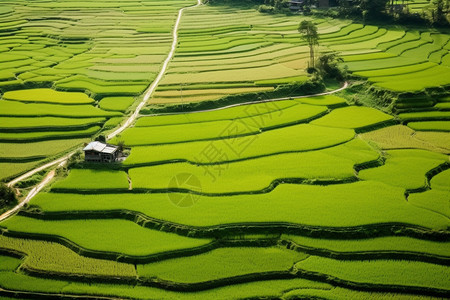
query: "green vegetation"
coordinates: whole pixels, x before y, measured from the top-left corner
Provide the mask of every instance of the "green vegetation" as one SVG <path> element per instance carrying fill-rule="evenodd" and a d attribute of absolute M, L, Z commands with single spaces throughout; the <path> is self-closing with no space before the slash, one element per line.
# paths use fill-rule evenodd
<path fill-rule="evenodd" d="M 428 191 L 420 193 L 414 193 L 408 196 L 408 202 L 422 208 L 429 209 L 429 210 L 443 215 L 450 218 L 450 209 L 448 203 L 448 201 L 450 194 L 448 191 L 444 191 L 436 189 L 436 190 L 433 189 Z"/>
<path fill-rule="evenodd" d="M 450 179 L 450 170 L 446 170 L 438 174 L 431 179 L 431 187 L 434 189 L 442 190 L 446 190 L 450 192 L 450 183 L 449 185 Z"/>
<path fill-rule="evenodd" d="M 446 278 L 446 274 L 448 271 L 448 267 L 428 263 L 392 260 L 358 261 L 343 261 L 327 258 L 312 256 L 296 264 L 297 268 L 329 275 L 337 277 L 341 279 L 359 283 L 369 282 L 373 284 L 386 284 L 407 286 L 410 285 L 421 287 L 435 288 L 448 290 L 450 286 Z"/>
<path fill-rule="evenodd" d="M 0 117 L 0 130 L 8 132 L 15 131 L 36 131 L 41 130 L 48 131 L 48 129 L 56 129 L 63 130 L 67 128 L 73 128 L 86 127 L 90 126 L 104 123 L 105 119 L 103 118 L 69 118 L 47 117 L 39 117 L 41 118 L 31 117 L 16 118 L 10 117 Z"/>
<path fill-rule="evenodd" d="M 83 93 L 65 92 L 56 91 L 51 89 L 31 89 L 27 90 L 8 91 L 2 96 L 6 100 L 14 100 L 24 102 L 56 103 L 57 104 L 91 104 L 95 101 Z"/>
<path fill-rule="evenodd" d="M 12 188 L 3 183 L 0 183 L 0 210 L 4 210 L 3 209 L 11 206 L 17 204 L 17 198 L 15 190 Z"/>
<path fill-rule="evenodd" d="M 229 163 L 196 166 L 186 163 L 178 163 L 129 169 L 129 173 L 133 183 L 133 189 L 140 190 L 154 190 L 175 189 L 179 188 L 178 183 L 170 181 L 174 175 L 183 173 L 192 174 L 200 180 L 202 193 L 213 194 L 259 191 L 269 189 L 272 183 L 277 181 L 292 180 L 299 182 L 304 181 L 308 182 L 323 181 L 327 182 L 351 180 L 354 178 L 354 164 L 360 164 L 378 159 L 378 153 L 372 150 L 360 140 L 359 143 L 353 143 L 323 150 L 307 152 L 282 154 Z M 258 174 L 253 173 L 255 169 L 264 170 Z M 200 157 L 200 162 L 211 163 L 208 161 L 201 161 L 207 157 Z M 146 178 L 152 178 L 151 182 Z"/>
<path fill-rule="evenodd" d="M 211 240 L 189 238 L 170 233 L 144 228 L 132 222 L 128 221 L 115 219 L 99 220 L 78 220 L 56 221 L 47 221 L 18 216 L 1 223 L 3 226 L 12 231 L 33 233 L 39 235 L 43 234 L 60 236 L 65 238 L 85 249 L 100 251 L 120 253 L 131 256 L 146 256 L 163 252 L 181 249 L 198 247 L 207 244 Z"/>
<path fill-rule="evenodd" d="M 126 172 L 121 172 L 109 170 L 85 169 L 72 169 L 67 178 L 53 185 L 52 190 L 56 191 L 61 190 L 102 190 L 106 189 L 119 191 L 128 189 L 128 178 Z"/>
<path fill-rule="evenodd" d="M 27 255 L 23 263 L 19 259 L 19 264 L 22 264 L 22 268 L 29 268 L 34 270 L 74 274 L 131 277 L 136 277 L 135 267 L 128 264 L 105 260 L 85 257 L 78 254 L 66 247 L 57 243 L 33 240 L 21 239 L 0 236 L 2 249 L 14 250 Z M 4 270 L 8 270 L 6 267 Z"/>
<path fill-rule="evenodd" d="M 359 177 L 364 180 L 376 180 L 390 185 L 403 187 L 410 190 L 419 189 L 427 185 L 425 174 L 432 169 L 448 161 L 448 158 L 444 155 L 422 150 L 391 150 L 386 153 L 387 158 L 384 166 L 372 169 L 363 170 L 359 172 Z"/>
<path fill-rule="evenodd" d="M 446 121 L 426 121 L 424 122 L 410 122 L 409 121 L 408 126 L 415 130 L 428 131 L 450 131 L 450 122 Z"/>
<path fill-rule="evenodd" d="M 447 28 L 422 27 L 423 17 L 433 25 L 444 24 L 442 1 L 408 1 L 408 12 L 399 1 L 340 1 L 341 7 L 328 9 L 304 7 L 302 14 L 290 14 L 288 1 L 231 1 L 213 0 L 195 7 L 196 0 L 66 1 L 5 1 L 0 9 L 0 178 L 4 181 L 74 151 L 66 166 L 57 166 L 55 179 L 15 215 L 0 222 L 0 285 L 4 297 L 83 297 L 141 299 L 436 299 L 448 296 L 450 168 L 449 97 L 450 40 Z M 102 140 L 133 114 L 137 119 L 110 142 L 124 148 L 125 160 L 105 165 L 84 163 L 80 147 L 93 139 Z M 25 198 L 48 173 L 48 168 L 15 185 L 15 189 L 5 189 L 8 196 Z M 151 84 L 156 86 L 141 111 L 133 111 Z M 347 79 L 349 87 L 333 95 L 304 96 L 340 88 Z M 177 34 L 173 33 L 177 16 L 181 17 Z M 302 26 L 311 39 L 302 40 Z M 174 52 L 168 56 L 175 35 Z M 415 26 L 392 25 L 394 21 Z M 167 69 L 160 73 L 167 57 Z"/>
<path fill-rule="evenodd" d="M 219 140 L 194 142 L 152 146 L 144 146 L 134 147 L 129 158 L 123 162 L 124 166 L 129 167 L 160 162 L 182 160 L 193 162 L 205 162 L 210 163 L 230 161 L 285 152 L 308 151 L 330 147 L 349 141 L 354 138 L 354 131 L 349 129 L 314 126 L 309 124 L 301 124 L 263 132 L 253 136 L 249 136 Z M 209 149 L 216 149 L 220 155 L 206 156 L 205 153 Z M 286 143 L 285 135 L 290 137 L 289 143 Z M 241 146 L 231 147 L 227 146 L 232 144 Z"/>
<path fill-rule="evenodd" d="M 301 236 L 295 236 L 287 235 L 282 237 L 282 239 L 294 242 L 297 246 L 313 249 L 324 249 L 338 253 L 361 253 L 381 251 L 390 252 L 405 252 L 428 253 L 441 256 L 447 256 L 449 243 L 447 242 L 439 242 L 429 241 L 405 237 L 383 237 L 360 240 L 338 240 L 318 238 L 313 238 Z"/>
<path fill-rule="evenodd" d="M 312 122 L 311 123 L 316 125 L 349 128 L 358 129 L 375 125 L 392 119 L 393 117 L 379 111 L 375 109 L 364 107 L 351 106 L 349 107 L 341 108 L 333 110 L 331 113 L 319 119 Z"/>
<path fill-rule="evenodd" d="M 146 265 L 138 265 L 137 271 L 140 277 L 148 278 L 155 277 L 166 280 L 185 283 L 200 282 L 208 281 L 247 274 L 268 272 L 273 271 L 287 271 L 297 262 L 306 258 L 305 254 L 275 247 L 271 248 L 224 248 L 213 250 L 210 252 L 192 257 L 186 257 L 173 259 Z"/>
<path fill-rule="evenodd" d="M 127 110 L 134 101 L 134 98 L 130 97 L 105 97 L 100 101 L 99 105 L 101 109 L 108 110 L 119 111 L 123 112 Z"/>
<path fill-rule="evenodd" d="M 250 222 L 275 222 L 280 221 L 317 226 L 332 226 L 343 227 L 390 222 L 396 222 L 408 224 L 415 224 L 430 228 L 445 228 L 449 223 L 448 219 L 435 213 L 410 205 L 404 198 L 404 189 L 373 181 L 363 181 L 354 183 L 323 186 L 315 185 L 303 185 L 281 184 L 270 193 L 264 194 L 226 196 L 199 196 L 194 206 L 181 209 L 175 209 L 174 205 L 169 201 L 166 194 L 113 194 L 97 195 L 55 194 L 51 193 L 39 195 L 33 202 L 45 211 L 66 211 L 77 210 L 86 211 L 93 210 L 98 211 L 123 209 L 141 212 L 152 217 L 177 223 L 195 226 L 210 226 L 222 224 Z"/>

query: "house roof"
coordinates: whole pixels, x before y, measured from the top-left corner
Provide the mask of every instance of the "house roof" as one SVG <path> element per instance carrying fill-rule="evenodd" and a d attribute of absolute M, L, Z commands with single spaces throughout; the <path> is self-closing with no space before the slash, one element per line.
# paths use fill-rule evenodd
<path fill-rule="evenodd" d="M 88 151 L 92 150 L 97 152 L 106 153 L 110 154 L 115 152 L 118 148 L 118 147 L 104 143 L 97 141 L 95 141 L 90 143 L 82 150 L 84 151 Z"/>

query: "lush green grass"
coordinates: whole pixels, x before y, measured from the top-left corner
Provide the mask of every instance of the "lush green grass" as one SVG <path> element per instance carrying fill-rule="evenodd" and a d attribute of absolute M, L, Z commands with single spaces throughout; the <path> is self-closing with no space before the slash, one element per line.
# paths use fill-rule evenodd
<path fill-rule="evenodd" d="M 16 258 L 8 256 L 0 255 L 0 272 L 12 270 L 14 270 L 18 268 L 22 262 L 21 259 Z"/>
<path fill-rule="evenodd" d="M 82 247 L 91 250 L 103 251 L 121 253 L 133 256 L 142 256 L 180 249 L 197 247 L 207 244 L 211 240 L 189 238 L 170 233 L 144 228 L 132 222 L 128 221 L 115 219 L 95 220 L 80 220 L 48 221 L 18 216 L 3 222 L 0 225 L 13 231 L 62 236 Z"/>
<path fill-rule="evenodd" d="M 373 108 L 354 106 L 348 106 L 350 107 L 341 108 L 333 110 L 331 113 L 317 120 L 312 121 L 311 123 L 316 125 L 347 128 L 352 128 L 356 129 L 378 124 L 385 121 L 393 119 L 393 117 Z"/>
<path fill-rule="evenodd" d="M 134 97 L 105 97 L 100 101 L 99 105 L 101 109 L 108 110 L 125 112 L 130 106 L 134 101 Z"/>
<path fill-rule="evenodd" d="M 5 132 L 0 132 L 0 141 L 5 142 L 24 142 L 39 141 L 55 139 L 67 139 L 85 137 L 89 137 L 97 133 L 101 128 L 98 126 L 93 126 L 86 129 L 81 130 L 67 131 L 55 131 L 27 132 L 17 133 L 13 132 L 9 133 Z"/>
<path fill-rule="evenodd" d="M 395 260 L 354 261 L 341 261 L 333 259 L 321 257 L 312 256 L 296 264 L 297 268 L 329 275 L 337 277 L 341 279 L 361 283 L 412 286 L 443 289 L 450 290 L 450 284 L 447 279 L 448 267 L 429 263 Z"/>
<path fill-rule="evenodd" d="M 46 130 L 50 129 L 59 128 L 65 130 L 69 129 L 72 127 L 86 127 L 90 125 L 97 125 L 105 122 L 106 118 L 70 118 L 48 117 L 0 117 L 0 130 L 13 130 L 17 131 L 20 130 L 27 131 Z"/>
<path fill-rule="evenodd" d="M 447 190 L 433 189 L 425 192 L 419 193 L 414 193 L 409 195 L 408 199 L 409 203 L 429 210 L 437 213 L 441 214 L 450 218 L 450 208 L 448 202 L 449 202 L 450 192 Z"/>
<path fill-rule="evenodd" d="M 10 101 L 0 100 L 0 116 L 15 116 L 20 117 L 37 116 L 41 117 L 45 116 L 68 117 L 76 117 L 80 118 L 93 117 L 103 117 L 120 116 L 121 113 L 107 112 L 90 105 L 79 105 L 75 106 L 51 104 L 27 104 L 14 101 Z"/>
<path fill-rule="evenodd" d="M 136 277 L 136 272 L 133 265 L 106 260 L 84 257 L 60 244 L 50 242 L 15 238 L 0 236 L 1 247 L 5 249 L 17 251 L 27 254 L 24 264 L 25 267 L 41 271 L 59 272 L 69 274 L 84 274 L 109 276 Z M 23 262 L 19 260 L 19 265 Z"/>
<path fill-rule="evenodd" d="M 89 98 L 86 94 L 78 92 L 63 92 L 57 91 L 50 89 L 30 89 L 28 90 L 18 90 L 6 92 L 3 96 L 4 99 L 9 100 L 13 100 L 25 102 L 53 103 L 60 104 L 90 104 L 94 102 L 93 98 Z"/>
<path fill-rule="evenodd" d="M 340 227 L 391 222 L 414 224 L 430 228 L 446 228 L 450 223 L 448 219 L 437 214 L 410 204 L 404 199 L 404 189 L 373 181 L 365 181 L 348 184 L 330 185 L 326 186 L 282 184 L 270 193 L 264 194 L 208 197 L 200 195 L 192 207 L 176 208 L 168 199 L 167 194 L 118 194 L 98 195 L 42 194 L 32 201 L 46 211 L 103 210 L 127 209 L 134 211 L 139 211 L 156 218 L 189 225 L 200 226 L 207 226 L 232 223 L 249 222 L 288 222 L 318 226 L 335 226 Z M 184 196 L 175 193 L 174 196 Z"/>
<path fill-rule="evenodd" d="M 0 280 L 5 288 L 16 290 L 24 290 L 41 292 L 64 293 L 71 295 L 76 294 L 103 295 L 136 299 L 149 299 L 149 297 L 163 299 L 174 299 L 172 300 L 185 299 L 194 300 L 199 298 L 225 300 L 231 295 L 242 298 L 254 297 L 256 292 L 257 296 L 266 297 L 282 296 L 287 291 L 299 289 L 306 289 L 310 291 L 317 289 L 331 289 L 330 285 L 298 278 L 289 280 L 276 280 L 257 282 L 252 282 L 243 284 L 227 286 L 215 289 L 191 293 L 183 293 L 159 289 L 150 287 L 113 284 L 69 282 L 61 280 L 46 279 L 10 272 L 0 272 Z"/>
<path fill-rule="evenodd" d="M 432 297 L 420 295 L 406 294 L 398 293 L 376 292 L 372 292 L 360 291 L 352 289 L 348 289 L 337 287 L 333 287 L 333 289 L 294 289 L 285 293 L 285 297 L 301 298 L 312 299 L 316 298 L 321 299 L 339 299 L 343 300 L 347 299 L 364 300 L 390 300 L 394 299 L 399 300 L 422 300 L 437 299 Z"/>
<path fill-rule="evenodd" d="M 168 115 L 164 115 L 145 117 L 139 118 L 136 123 L 136 126 L 140 127 L 157 126 L 165 125 L 182 124 L 223 120 L 228 120 L 238 118 L 252 117 L 267 114 L 269 118 L 279 114 L 285 109 L 296 105 L 295 101 L 288 100 L 277 102 L 245 105 L 211 111 L 191 113 Z"/>
<path fill-rule="evenodd" d="M 0 176 L 0 180 L 2 180 L 6 178 L 10 178 L 16 175 L 18 175 L 34 167 L 39 164 L 43 163 L 43 160 L 38 158 L 40 160 L 37 160 L 29 162 L 22 162 L 20 163 L 16 162 L 12 163 L 10 162 L 4 163 L 0 162 L 0 167 L 1 171 Z"/>
<path fill-rule="evenodd" d="M 301 236 L 284 235 L 280 238 L 291 241 L 300 246 L 304 247 L 324 249 L 334 252 L 353 252 L 357 253 L 370 252 L 383 252 L 387 251 L 394 252 L 409 252 L 426 253 L 441 256 L 448 256 L 449 252 L 448 250 L 449 244 L 448 242 L 442 242 L 430 241 L 405 237 L 384 237 L 365 239 L 356 240 L 313 238 Z"/>
<path fill-rule="evenodd" d="M 378 153 L 372 150 L 361 141 L 347 145 L 316 151 L 297 153 L 288 153 L 229 163 L 225 163 L 214 165 L 193 165 L 186 163 L 177 163 L 129 169 L 129 174 L 133 183 L 133 189 L 148 189 L 155 190 L 184 188 L 179 186 L 177 182 L 171 180 L 175 175 L 184 173 L 192 174 L 199 179 L 201 186 L 201 192 L 213 194 L 258 191 L 267 188 L 277 179 L 291 179 L 306 180 L 314 182 L 315 180 L 330 181 L 350 179 L 354 178 L 354 171 L 353 167 L 355 163 L 362 163 L 377 159 Z M 210 163 L 207 156 L 201 156 L 200 161 L 204 163 Z M 260 170 L 256 175 L 255 169 Z"/>
<path fill-rule="evenodd" d="M 412 112 L 400 113 L 398 116 L 402 119 L 406 121 L 421 121 L 442 120 L 450 120 L 450 111 L 422 111 L 418 112 Z"/>
<path fill-rule="evenodd" d="M 259 128 L 249 126 L 249 124 L 237 121 L 234 122 L 228 121 L 207 122 L 207 127 L 204 123 L 181 124 L 152 127 L 133 127 L 126 130 L 118 137 L 111 140 L 113 144 L 123 140 L 127 146 L 133 146 L 159 144 L 213 139 L 223 138 L 242 135 L 246 135 L 259 132 Z"/>
<path fill-rule="evenodd" d="M 427 132 L 416 132 L 407 126 L 399 125 L 395 125 L 368 132 L 360 135 L 364 140 L 376 143 L 381 149 L 410 149 L 412 148 L 429 150 L 435 152 L 448 153 L 448 152 L 445 140 L 445 133 Z M 447 138 L 448 140 L 447 144 L 450 145 L 450 139 Z"/>
<path fill-rule="evenodd" d="M 72 169 L 70 172 L 68 177 L 56 183 L 52 186 L 52 190 L 64 190 L 68 189 L 85 190 L 89 189 L 97 190 L 107 189 L 116 190 L 127 190 L 129 185 L 128 182 L 128 178 L 126 173 L 122 171 L 105 170 L 89 169 Z"/>
<path fill-rule="evenodd" d="M 417 189 L 426 186 L 426 180 L 425 173 L 434 168 L 447 161 L 449 159 L 444 155 L 422 150 L 391 150 L 387 152 L 387 159 L 384 166 L 376 168 L 361 170 L 359 173 L 359 177 L 364 180 L 376 180 L 390 185 L 402 187 L 406 189 Z"/>
<path fill-rule="evenodd" d="M 308 97 L 295 99 L 293 100 L 304 104 L 317 105 L 330 106 L 337 105 L 343 105 L 347 102 L 343 98 L 336 96 L 332 95 L 328 95 L 326 96 Z"/>
<path fill-rule="evenodd" d="M 415 73 L 397 76 L 394 80 L 394 78 L 377 78 L 377 80 L 385 80 L 387 81 L 378 82 L 374 83 L 379 87 L 398 92 L 411 91 L 419 91 L 426 88 L 445 86 L 449 84 L 450 70 L 445 67 L 439 66 L 433 69 L 428 69 L 423 71 L 419 71 Z"/>
<path fill-rule="evenodd" d="M 442 190 L 446 190 L 450 192 L 450 169 L 448 169 L 436 175 L 431 179 L 430 183 L 432 188 L 435 189 Z"/>
<path fill-rule="evenodd" d="M 207 123 L 197 122 L 189 123 L 191 114 L 184 114 L 177 117 L 172 117 L 166 122 L 183 122 L 184 119 L 185 124 L 179 124 L 160 126 L 134 127 L 127 130 L 119 137 L 115 138 L 110 142 L 115 143 L 123 139 L 128 146 L 133 146 L 159 144 L 204 140 L 220 139 L 258 133 L 262 129 L 266 129 L 273 128 L 305 122 L 309 119 L 314 118 L 326 112 L 326 107 L 302 104 L 298 104 L 278 111 L 276 105 L 275 108 L 269 108 L 269 112 L 265 111 L 261 111 L 263 106 L 253 107 L 251 106 L 245 107 L 241 118 L 227 120 L 211 121 Z M 138 121 L 138 125 L 150 125 L 153 120 L 145 118 L 142 122 Z M 202 116 L 196 116 L 193 114 L 193 119 L 200 120 Z M 165 122 L 157 119 L 155 122 Z M 208 115 L 205 119 L 210 120 Z"/>
<path fill-rule="evenodd" d="M 8 158 L 17 159 L 26 158 L 41 157 L 45 157 L 56 154 L 74 146 L 82 144 L 89 141 L 89 139 L 67 139 L 65 140 L 54 140 L 38 142 L 18 143 L 0 143 L 0 157 L 5 159 Z"/>
<path fill-rule="evenodd" d="M 137 270 L 140 277 L 148 278 L 155 277 L 165 280 L 187 283 L 201 282 L 253 273 L 258 273 L 274 271 L 287 271 L 297 262 L 308 257 L 303 253 L 295 252 L 276 247 L 270 248 L 224 248 L 216 249 L 200 255 L 172 259 L 145 265 L 138 265 Z"/>
<path fill-rule="evenodd" d="M 429 62 L 425 62 L 420 64 L 405 66 L 404 67 L 390 68 L 376 70 L 355 72 L 354 74 L 360 76 L 365 77 L 372 78 L 374 81 L 376 77 L 391 76 L 397 75 L 408 74 L 416 72 L 425 70 L 433 67 L 437 65 L 434 64 Z"/>
<path fill-rule="evenodd" d="M 415 130 L 428 131 L 450 131 L 450 122 L 448 121 L 426 121 L 424 122 L 410 122 L 409 121 L 408 126 Z"/>
<path fill-rule="evenodd" d="M 303 151 L 307 151 L 329 147 L 351 140 L 354 136 L 354 131 L 349 129 L 334 128 L 317 126 L 306 124 L 296 125 L 263 132 L 257 135 L 213 141 L 206 141 L 164 145 L 152 146 L 145 146 L 133 147 L 130 155 L 122 164 L 128 166 L 150 163 L 161 161 L 180 160 L 185 160 L 193 162 L 201 162 L 207 159 L 210 163 L 229 161 L 283 152 Z M 215 150 L 217 155 L 207 155 L 208 150 Z M 288 142 L 286 140 L 286 135 L 290 138 Z"/>

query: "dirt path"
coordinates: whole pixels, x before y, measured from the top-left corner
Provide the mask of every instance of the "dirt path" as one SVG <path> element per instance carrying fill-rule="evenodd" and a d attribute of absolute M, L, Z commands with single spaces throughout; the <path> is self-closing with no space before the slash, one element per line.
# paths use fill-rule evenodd
<path fill-rule="evenodd" d="M 178 42 L 178 30 L 182 15 L 185 10 L 197 7 L 202 5 L 201 0 L 197 0 L 197 4 L 193 6 L 183 8 L 179 10 L 175 25 L 173 31 L 173 40 L 171 50 L 164 62 L 160 72 L 157 77 L 152 83 L 146 91 L 142 100 L 136 108 L 132 115 L 118 128 L 107 136 L 107 139 L 111 139 L 119 134 L 131 125 L 139 115 L 140 111 L 144 106 L 162 79 L 175 52 Z M 345 82 L 344 86 L 338 89 L 332 91 L 311 95 L 302 96 L 271 99 L 241 103 L 231 105 L 219 108 L 190 112 L 186 112 L 189 113 L 213 111 L 244 105 L 259 103 L 279 101 L 295 98 L 300 98 L 320 96 L 333 94 L 348 88 L 348 83 Z M 41 171 L 59 164 L 60 166 L 65 164 L 67 161 L 76 151 L 74 151 L 60 158 L 29 171 L 22 175 L 7 183 L 8 186 L 13 186 L 18 182 L 28 178 Z M 36 195 L 55 175 L 55 171 L 51 171 L 44 179 L 44 180 L 31 191 L 24 200 L 15 207 L 0 216 L 0 221 L 4 220 L 18 211 Z M 172 114 L 183 114 L 183 112 L 177 113 L 168 113 L 163 115 Z M 147 115 L 151 117 L 155 115 Z"/>
<path fill-rule="evenodd" d="M 118 128 L 107 136 L 108 140 L 118 135 L 132 124 L 136 119 L 139 115 L 141 109 L 143 108 L 163 77 L 167 69 L 169 63 L 173 57 L 178 43 L 178 32 L 179 26 L 181 19 L 184 10 L 193 8 L 197 7 L 201 5 L 201 0 L 197 0 L 197 4 L 193 6 L 183 8 L 179 10 L 175 25 L 173 31 L 173 40 L 172 44 L 171 49 L 157 77 L 150 86 L 145 93 L 143 98 L 131 116 Z"/>
<path fill-rule="evenodd" d="M 315 94 L 309 95 L 295 96 L 269 99 L 256 101 L 244 102 L 230 105 L 217 108 L 197 111 L 181 112 L 165 113 L 145 115 L 141 115 L 141 117 L 149 117 L 163 115 L 173 115 L 186 114 L 204 112 L 208 112 L 221 110 L 234 107 L 252 104 L 254 104 L 272 102 L 287 100 L 304 98 L 322 96 L 329 95 L 340 92 L 348 87 L 348 82 L 344 82 L 344 85 L 338 89 L 326 92 Z"/>
<path fill-rule="evenodd" d="M 23 201 L 22 201 L 12 209 L 6 212 L 0 216 L 0 222 L 6 219 L 14 214 L 18 211 L 26 204 L 48 184 L 53 178 L 55 174 L 55 170 L 51 170 L 47 175 L 43 180 L 43 181 L 33 188 Z"/>

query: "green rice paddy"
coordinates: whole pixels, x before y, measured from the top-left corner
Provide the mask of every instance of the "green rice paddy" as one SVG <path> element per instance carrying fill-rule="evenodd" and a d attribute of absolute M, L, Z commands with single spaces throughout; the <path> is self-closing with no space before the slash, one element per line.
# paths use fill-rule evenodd
<path fill-rule="evenodd" d="M 449 296 L 450 161 L 449 98 L 449 36 L 447 30 L 404 26 L 365 25 L 346 19 L 312 16 L 259 13 L 254 7 L 212 3 L 194 7 L 195 0 L 59 1 L 2 1 L 0 8 L 0 180 L 5 181 L 81 147 L 99 134 L 106 136 L 129 117 L 159 73 L 172 45 L 175 21 L 181 8 L 186 8 L 181 15 L 175 52 L 154 92 L 131 125 L 107 143 L 124 145 L 130 156 L 112 165 L 77 162 L 58 168 L 56 178 L 15 215 L 0 222 L 0 288 L 5 299 L 47 297 L 124 299 L 441 299 Z M 317 53 L 337 52 L 351 77 L 350 89 L 333 95 L 305 96 L 294 92 L 282 94 L 277 101 L 261 101 L 276 97 L 279 84 L 308 82 L 309 48 L 296 31 L 301 20 L 311 20 L 318 26 L 319 42 Z M 428 0 L 408 2 L 410 11 L 427 10 Z M 363 81 L 371 95 L 358 94 L 351 83 Z M 24 198 L 31 188 L 16 190 Z M 184 112 L 204 108 L 203 112 Z"/>

